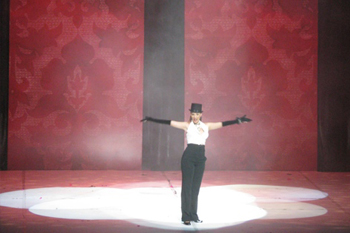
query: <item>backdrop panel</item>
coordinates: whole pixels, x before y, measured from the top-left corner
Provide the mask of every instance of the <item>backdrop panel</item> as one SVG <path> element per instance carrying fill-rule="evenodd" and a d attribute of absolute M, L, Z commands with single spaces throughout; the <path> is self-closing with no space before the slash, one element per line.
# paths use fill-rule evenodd
<path fill-rule="evenodd" d="M 208 160 L 207 169 L 260 170 L 315 170 L 317 166 L 317 65 L 318 13 L 317 0 L 306 1 L 302 0 L 268 0 L 264 1 L 248 0 L 243 1 L 221 0 L 213 1 L 209 0 L 197 1 L 187 0 L 185 7 L 185 104 L 186 108 L 193 102 L 203 103 L 203 121 L 218 121 L 234 119 L 245 114 L 254 120 L 249 124 L 232 126 L 211 132 L 206 148 Z"/>
<path fill-rule="evenodd" d="M 42 1 L 11 1 L 10 20 L 10 62 L 8 169 L 141 169 L 142 124 L 138 123 L 142 116 L 143 33 L 144 1 L 121 0 L 81 1 L 46 0 Z M 204 121 L 218 121 L 227 120 L 246 114 L 253 119 L 252 123 L 240 126 L 232 126 L 212 132 L 207 145 L 207 169 L 260 170 L 316 170 L 317 146 L 317 0 L 267 0 L 263 1 L 205 0 L 199 1 L 185 0 L 185 120 L 189 117 L 188 108 L 192 102 L 202 102 L 204 110 Z"/>
<path fill-rule="evenodd" d="M 8 169 L 141 169 L 141 143 L 142 125 L 138 122 L 142 115 L 142 98 L 144 14 L 144 0 L 96 0 L 88 1 L 72 0 L 16 1 L 12 0 L 10 6 L 10 49 L 9 112 Z"/>

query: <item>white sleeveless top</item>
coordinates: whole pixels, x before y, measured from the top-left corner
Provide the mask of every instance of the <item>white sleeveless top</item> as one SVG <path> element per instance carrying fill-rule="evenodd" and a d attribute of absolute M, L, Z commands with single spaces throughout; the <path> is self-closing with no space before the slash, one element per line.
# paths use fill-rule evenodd
<path fill-rule="evenodd" d="M 201 145 L 205 145 L 206 139 L 207 139 L 209 135 L 208 128 L 203 122 L 199 121 L 200 122 L 196 125 L 191 121 L 187 130 L 187 144 L 194 144 Z"/>

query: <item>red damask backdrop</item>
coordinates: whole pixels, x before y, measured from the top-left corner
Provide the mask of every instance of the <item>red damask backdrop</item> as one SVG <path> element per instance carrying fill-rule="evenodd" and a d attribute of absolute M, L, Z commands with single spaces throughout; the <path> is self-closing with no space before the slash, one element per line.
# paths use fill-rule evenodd
<path fill-rule="evenodd" d="M 142 116 L 144 8 L 144 0 L 47 0 L 19 1 L 11 0 L 10 19 L 10 74 L 8 164 L 8 169 L 141 169 L 142 143 L 142 126 L 139 122 Z M 317 0 L 185 0 L 185 119 L 189 118 L 188 108 L 193 101 L 203 103 L 204 121 L 216 121 L 229 120 L 245 114 L 254 120 L 248 124 L 230 126 L 210 133 L 207 146 L 207 170 L 317 170 L 317 19 L 318 15 Z"/>
<path fill-rule="evenodd" d="M 316 170 L 317 160 L 317 34 L 318 0 L 247 0 L 239 1 L 215 0 L 203 0 L 199 1 L 186 1 L 185 12 L 185 55 L 186 107 L 192 102 L 203 103 L 203 121 L 215 121 L 230 120 L 245 114 L 254 120 L 248 124 L 231 126 L 210 133 L 206 148 L 208 160 L 206 169 L 233 170 Z"/>
<path fill-rule="evenodd" d="M 144 1 L 120 0 L 82 0 L 47 0 L 19 1 L 11 0 L 10 17 L 10 61 L 8 165 L 8 169 L 141 169 L 141 136 L 142 125 L 138 122 L 142 114 L 144 10 Z"/>

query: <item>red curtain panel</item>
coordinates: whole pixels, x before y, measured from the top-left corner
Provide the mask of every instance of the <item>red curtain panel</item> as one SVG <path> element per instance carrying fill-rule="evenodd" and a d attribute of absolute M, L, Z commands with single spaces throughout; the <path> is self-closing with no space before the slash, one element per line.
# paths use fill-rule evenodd
<path fill-rule="evenodd" d="M 185 105 L 189 106 L 191 102 L 203 103 L 203 121 L 215 121 L 228 120 L 245 115 L 253 120 L 250 124 L 232 126 L 216 131 L 212 131 L 206 147 L 208 160 L 207 169 L 220 170 L 224 169 L 243 170 L 315 170 L 317 165 L 317 83 L 318 1 L 291 0 L 272 0 L 260 1 L 254 0 L 234 1 L 218 0 L 214 2 L 210 0 L 192 1 L 187 0 L 185 8 Z"/>
<path fill-rule="evenodd" d="M 10 57 L 8 169 L 141 169 L 141 135 L 142 125 L 138 122 L 142 115 L 143 31 L 144 1 L 121 0 L 89 1 L 71 0 L 65 1 L 39 0 L 34 1 L 10 1 Z"/>

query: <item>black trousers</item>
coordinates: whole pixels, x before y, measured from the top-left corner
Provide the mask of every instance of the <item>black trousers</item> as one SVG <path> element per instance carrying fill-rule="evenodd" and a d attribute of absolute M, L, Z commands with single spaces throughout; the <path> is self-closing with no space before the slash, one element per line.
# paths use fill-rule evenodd
<path fill-rule="evenodd" d="M 182 216 L 182 221 L 194 221 L 198 220 L 197 210 L 198 202 L 198 196 L 204 172 L 206 159 L 205 154 L 205 149 L 204 145 L 188 144 L 184 152 L 181 160 L 182 180 L 181 202 Z"/>

